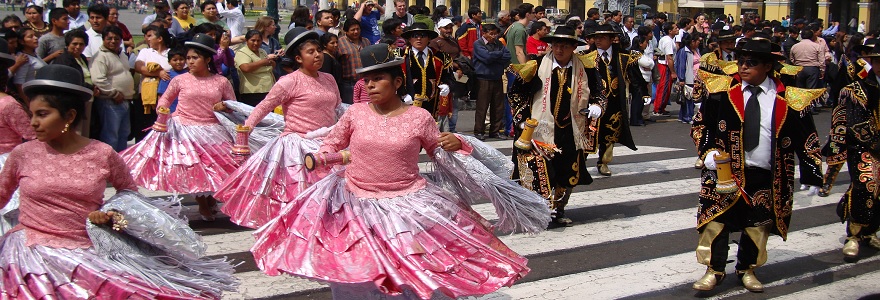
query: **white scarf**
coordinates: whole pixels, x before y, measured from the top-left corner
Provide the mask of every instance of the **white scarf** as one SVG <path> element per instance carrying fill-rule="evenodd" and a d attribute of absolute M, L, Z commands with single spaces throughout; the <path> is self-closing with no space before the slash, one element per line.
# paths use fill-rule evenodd
<path fill-rule="evenodd" d="M 532 118 L 536 119 L 539 123 L 533 134 L 533 139 L 539 141 L 547 143 L 554 144 L 555 117 L 553 114 L 554 107 L 551 106 L 551 98 L 556 96 L 551 94 L 554 59 L 552 53 L 545 55 L 537 72 L 537 77 L 542 83 L 542 87 L 535 95 L 533 99 L 532 112 Z M 579 111 L 589 106 L 589 101 L 590 91 L 587 77 L 583 63 L 573 55 L 571 59 L 573 76 L 571 77 L 573 90 L 569 110 L 572 117 L 572 129 L 574 132 L 574 136 L 576 148 L 582 150 L 586 148 L 586 138 L 584 134 L 586 126 L 586 116 L 580 114 Z"/>

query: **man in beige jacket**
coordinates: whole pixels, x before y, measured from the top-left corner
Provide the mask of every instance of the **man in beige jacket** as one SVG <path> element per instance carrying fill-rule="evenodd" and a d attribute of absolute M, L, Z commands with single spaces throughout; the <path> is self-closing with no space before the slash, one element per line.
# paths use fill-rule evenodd
<path fill-rule="evenodd" d="M 121 30 L 115 26 L 106 26 L 102 33 L 102 40 L 90 41 L 96 43 L 103 42 L 99 52 L 94 56 L 90 67 L 90 71 L 94 85 L 100 91 L 95 100 L 95 105 L 97 105 L 102 127 L 99 140 L 110 145 L 117 151 L 123 151 L 127 146 L 128 136 L 130 132 L 129 101 L 133 99 L 134 93 L 134 81 L 129 70 L 128 58 L 121 48 L 120 43 L 122 36 Z"/>

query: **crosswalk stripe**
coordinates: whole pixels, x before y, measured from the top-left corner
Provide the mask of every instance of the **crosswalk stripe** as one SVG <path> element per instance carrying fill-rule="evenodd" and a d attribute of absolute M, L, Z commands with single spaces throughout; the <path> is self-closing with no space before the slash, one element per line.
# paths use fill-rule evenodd
<path fill-rule="evenodd" d="M 647 292 L 667 289 L 692 282 L 700 277 L 705 271 L 705 266 L 697 263 L 693 251 L 640 262 L 519 284 L 509 288 L 503 288 L 495 293 L 477 298 L 482 300 L 539 298 L 543 295 L 551 295 L 557 299 L 615 299 Z M 771 238 L 768 242 L 768 260 L 765 267 L 770 267 L 774 264 L 841 248 L 840 244 L 827 242 L 838 240 L 843 234 L 843 226 L 839 224 L 829 224 L 788 233 L 791 242 L 784 243 L 780 238 Z M 734 270 L 733 264 L 728 264 L 727 273 L 731 274 Z M 733 246 L 729 257 L 735 257 L 736 246 Z M 735 276 L 729 279 L 736 280 Z"/>
<path fill-rule="evenodd" d="M 299 278 L 284 275 L 280 276 L 268 276 L 259 271 L 236 273 L 235 275 L 241 282 L 237 292 L 229 292 L 223 294 L 223 299 L 248 299 L 263 298 L 290 294 L 298 291 L 317 290 L 327 287 L 320 283 Z"/>
<path fill-rule="evenodd" d="M 877 292 L 876 289 L 871 291 L 870 287 L 875 287 L 880 280 L 880 271 L 876 271 L 870 273 L 834 282 L 791 294 L 774 298 L 776 300 L 826 299 L 857 299 L 865 296 L 865 292 Z M 769 283 L 764 286 L 767 288 L 795 281 L 793 279 L 805 279 L 819 275 L 855 267 L 858 264 L 844 264 L 819 272 L 812 272 L 797 276 L 796 278 L 788 278 L 784 280 Z M 874 256 L 859 261 L 859 263 L 866 263 L 880 260 L 880 256 Z M 735 295 L 729 294 L 721 294 L 718 299 L 722 296 L 730 297 Z"/>

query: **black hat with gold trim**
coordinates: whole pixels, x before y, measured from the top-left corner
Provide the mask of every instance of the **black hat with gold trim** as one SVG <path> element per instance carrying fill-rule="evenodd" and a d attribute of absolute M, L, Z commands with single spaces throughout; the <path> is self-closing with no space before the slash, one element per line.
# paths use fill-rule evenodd
<path fill-rule="evenodd" d="M 401 35 L 402 38 L 407 39 L 411 38 L 413 34 L 418 33 L 426 34 L 430 39 L 437 38 L 439 34 L 435 31 L 429 28 L 425 23 L 421 22 L 416 22 L 409 26 Z"/>
<path fill-rule="evenodd" d="M 867 50 L 868 54 L 859 56 L 861 58 L 880 58 L 880 47 L 877 46 L 877 41 L 875 41 L 875 45 L 868 51 Z M 864 47 L 868 47 L 866 44 Z"/>
<path fill-rule="evenodd" d="M 774 61 L 785 60 L 785 56 L 781 54 L 782 48 L 778 44 L 772 43 L 770 39 L 763 37 L 753 37 L 751 38 L 742 38 L 737 45 L 734 51 L 738 56 L 743 55 L 763 57 L 768 58 Z"/>
<path fill-rule="evenodd" d="M 609 24 L 603 24 L 596 27 L 595 31 L 590 32 L 587 36 L 591 37 L 594 36 L 605 34 L 606 35 L 619 35 L 620 33 L 614 30 L 614 28 Z"/>
<path fill-rule="evenodd" d="M 880 41 L 880 39 L 874 38 L 869 38 L 864 40 L 862 44 L 854 46 L 854 50 L 859 53 L 866 52 L 871 52 Z"/>
<path fill-rule="evenodd" d="M 586 41 L 579 38 L 576 35 L 575 29 L 567 26 L 558 26 L 554 32 L 545 36 L 540 40 L 548 43 L 560 42 L 573 43 L 580 46 L 587 45 Z"/>
<path fill-rule="evenodd" d="M 362 67 L 355 70 L 357 74 L 361 74 L 377 70 L 393 67 L 399 67 L 404 61 L 403 57 L 397 57 L 389 44 L 381 43 L 365 47 L 360 52 Z"/>

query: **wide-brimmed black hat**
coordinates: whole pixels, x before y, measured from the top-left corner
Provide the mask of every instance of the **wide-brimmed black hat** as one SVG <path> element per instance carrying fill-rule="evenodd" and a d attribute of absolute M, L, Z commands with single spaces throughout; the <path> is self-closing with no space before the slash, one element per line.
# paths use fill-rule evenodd
<path fill-rule="evenodd" d="M 877 42 L 879 41 L 874 41 L 875 45 L 868 51 L 867 50 L 868 54 L 859 56 L 861 58 L 880 58 L 880 46 L 879 48 Z M 870 40 L 877 40 L 875 39 L 868 39 Z M 867 45 L 863 46 L 867 48 Z M 866 43 L 868 42 L 867 40 Z"/>
<path fill-rule="evenodd" d="M 751 38 L 742 38 L 733 51 L 738 55 L 736 56 L 745 55 L 756 56 L 768 58 L 774 61 L 783 60 L 787 58 L 785 56 L 781 55 L 782 49 L 778 44 L 772 43 L 770 39 L 757 34 Z"/>
<path fill-rule="evenodd" d="M 285 52 L 292 57 L 299 53 L 294 53 L 296 48 L 303 42 L 312 39 L 318 40 L 319 36 L 316 31 L 306 29 L 305 27 L 296 27 L 291 29 L 286 33 L 284 37 L 284 41 L 289 51 Z"/>
<path fill-rule="evenodd" d="M 438 37 L 438 33 L 432 29 L 428 28 L 427 24 L 420 22 L 417 22 L 408 27 L 401 35 L 404 39 L 408 39 L 415 33 L 419 32 L 427 34 L 431 40 Z"/>
<path fill-rule="evenodd" d="M 4 38 L 0 38 L 0 64 L 6 63 L 7 64 L 14 64 L 16 59 L 13 55 L 9 54 L 9 48 L 8 43 Z"/>
<path fill-rule="evenodd" d="M 189 47 L 195 47 L 200 49 L 205 50 L 213 54 L 217 54 L 216 47 L 216 43 L 214 38 L 208 35 L 199 33 L 194 36 L 191 41 L 186 41 L 185 45 Z"/>
<path fill-rule="evenodd" d="M 854 46 L 854 50 L 859 53 L 866 52 L 871 52 L 880 41 L 880 39 L 874 38 L 869 38 L 864 40 L 862 44 Z"/>
<path fill-rule="evenodd" d="M 596 27 L 595 31 L 590 32 L 587 36 L 591 36 L 604 35 L 602 34 L 609 35 L 617 35 L 620 33 L 616 31 L 615 31 L 613 27 L 609 24 L 603 24 Z"/>
<path fill-rule="evenodd" d="M 585 41 L 577 37 L 576 34 L 575 29 L 567 26 L 560 26 L 555 29 L 553 33 L 547 35 L 541 38 L 542 41 L 549 43 L 560 42 L 567 42 L 582 46 L 587 44 Z"/>
<path fill-rule="evenodd" d="M 718 42 L 729 40 L 735 40 L 737 37 L 734 30 L 728 26 L 726 25 L 724 26 L 723 26 L 719 33 L 720 34 L 716 37 Z"/>
<path fill-rule="evenodd" d="M 88 101 L 93 95 L 93 91 L 83 85 L 83 74 L 70 66 L 55 64 L 51 64 L 38 69 L 35 75 L 35 79 L 27 82 L 23 84 L 23 90 L 26 95 L 31 98 L 38 94 L 51 94 L 55 93 L 62 94 L 74 94 L 80 101 Z"/>
<path fill-rule="evenodd" d="M 397 57 L 392 50 L 390 45 L 383 43 L 377 44 L 365 47 L 360 52 L 362 67 L 355 70 L 357 74 L 393 67 L 399 67 L 405 60 L 401 57 Z"/>

